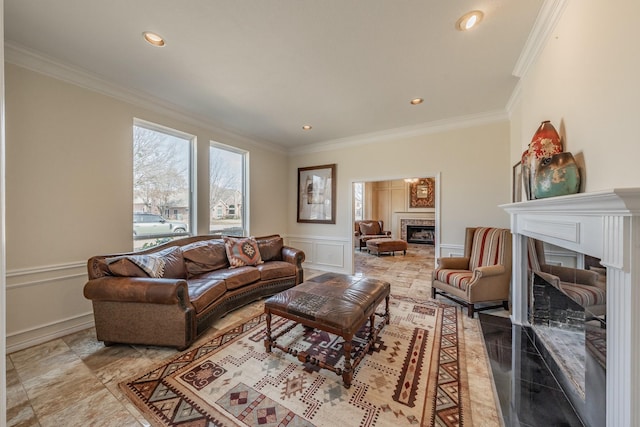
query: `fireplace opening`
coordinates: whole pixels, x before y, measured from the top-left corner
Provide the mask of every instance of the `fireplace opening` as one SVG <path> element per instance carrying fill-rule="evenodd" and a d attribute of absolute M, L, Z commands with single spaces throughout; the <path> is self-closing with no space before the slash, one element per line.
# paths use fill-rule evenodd
<path fill-rule="evenodd" d="M 606 412 L 606 316 L 578 303 L 554 281 L 549 281 L 549 275 L 536 273 L 532 275 L 529 290 L 530 301 L 529 308 L 529 317 L 537 348 L 582 420 L 589 426 L 604 425 Z M 585 266 L 589 269 L 595 269 L 587 262 Z"/>
<path fill-rule="evenodd" d="M 406 225 L 406 234 L 408 243 L 412 243 L 434 245 L 435 241 L 435 226 L 427 225 Z"/>

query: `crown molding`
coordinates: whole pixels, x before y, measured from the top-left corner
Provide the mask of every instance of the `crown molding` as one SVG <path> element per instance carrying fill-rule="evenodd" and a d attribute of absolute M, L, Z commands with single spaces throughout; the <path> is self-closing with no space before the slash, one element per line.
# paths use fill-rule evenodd
<path fill-rule="evenodd" d="M 527 40 L 512 73 L 515 76 L 520 78 L 524 77 L 543 49 L 549 37 L 563 13 L 569 0 L 545 0 Z"/>
<path fill-rule="evenodd" d="M 415 125 L 397 128 L 350 137 L 331 140 L 307 146 L 296 148 L 289 151 L 290 156 L 300 155 L 327 151 L 393 140 L 443 132 L 499 122 L 508 121 L 509 117 L 505 110 L 500 110 L 470 115 L 456 117 Z"/>
<path fill-rule="evenodd" d="M 516 104 L 519 100 L 522 92 L 522 87 L 521 80 L 519 80 L 514 89 L 509 99 L 508 100 L 505 108 L 507 112 L 509 119 L 511 119 L 513 114 L 513 110 Z"/>
<path fill-rule="evenodd" d="M 138 91 L 112 83 L 84 69 L 64 63 L 13 42 L 5 41 L 5 62 L 13 64 L 27 69 L 113 98 L 143 108 L 178 119 L 184 122 L 207 130 L 213 133 L 217 142 L 236 142 L 264 149 L 281 154 L 286 154 L 286 150 L 281 146 L 268 141 L 258 140 L 244 136 L 239 131 L 229 130 L 211 120 L 187 111 L 183 108 L 142 91 Z"/>

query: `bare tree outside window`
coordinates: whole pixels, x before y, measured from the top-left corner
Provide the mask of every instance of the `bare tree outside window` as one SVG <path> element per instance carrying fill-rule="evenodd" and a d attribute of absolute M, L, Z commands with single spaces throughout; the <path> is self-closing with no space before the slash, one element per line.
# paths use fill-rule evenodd
<path fill-rule="evenodd" d="M 245 204 L 245 168 L 246 154 L 212 142 L 210 149 L 210 163 L 209 174 L 210 188 L 209 197 L 210 219 L 210 232 L 213 234 L 244 235 L 246 227 L 244 210 Z"/>
<path fill-rule="evenodd" d="M 160 130 L 151 125 L 135 124 L 133 131 L 133 227 L 134 249 L 140 249 L 156 245 L 180 236 L 188 235 L 191 230 L 191 220 L 192 206 L 190 185 L 191 179 L 191 166 L 192 138 L 187 135 L 183 136 L 178 132 L 173 133 Z"/>

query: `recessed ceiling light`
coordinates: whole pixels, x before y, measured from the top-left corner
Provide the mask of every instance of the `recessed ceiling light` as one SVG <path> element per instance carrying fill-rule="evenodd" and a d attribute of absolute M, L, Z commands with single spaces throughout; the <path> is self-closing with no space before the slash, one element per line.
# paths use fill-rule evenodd
<path fill-rule="evenodd" d="M 420 104 L 424 102 L 424 99 L 422 98 L 415 98 L 410 101 L 410 102 L 412 105 L 416 105 Z"/>
<path fill-rule="evenodd" d="M 165 42 L 163 38 L 159 35 L 155 33 L 147 31 L 142 33 L 145 40 L 146 41 L 150 44 L 157 47 L 161 47 L 165 46 Z"/>
<path fill-rule="evenodd" d="M 471 29 L 478 25 L 482 20 L 484 15 L 482 11 L 476 10 L 469 12 L 461 17 L 456 23 L 456 28 L 461 31 L 466 31 Z"/>
<path fill-rule="evenodd" d="M 310 125 L 305 125 L 301 127 L 303 128 L 302 129 L 306 131 L 309 130 L 313 129 L 312 128 L 312 126 Z"/>

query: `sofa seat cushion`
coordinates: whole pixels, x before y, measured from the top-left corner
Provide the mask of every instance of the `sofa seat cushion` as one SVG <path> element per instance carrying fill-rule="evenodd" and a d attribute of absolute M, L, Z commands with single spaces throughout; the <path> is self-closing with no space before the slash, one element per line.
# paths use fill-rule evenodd
<path fill-rule="evenodd" d="M 256 268 L 260 273 L 260 279 L 263 281 L 291 277 L 296 277 L 296 267 L 292 264 L 287 262 L 279 261 L 271 261 L 266 263 L 256 266 Z"/>
<path fill-rule="evenodd" d="M 226 293 L 226 285 L 224 280 L 205 278 L 199 278 L 197 279 L 192 279 L 188 280 L 188 289 L 189 297 L 197 313 L 201 312 L 212 303 Z"/>
<path fill-rule="evenodd" d="M 211 279 L 224 280 L 228 290 L 233 290 L 260 280 L 260 273 L 256 267 L 249 266 L 221 269 L 204 274 L 199 278 L 206 278 Z"/>

